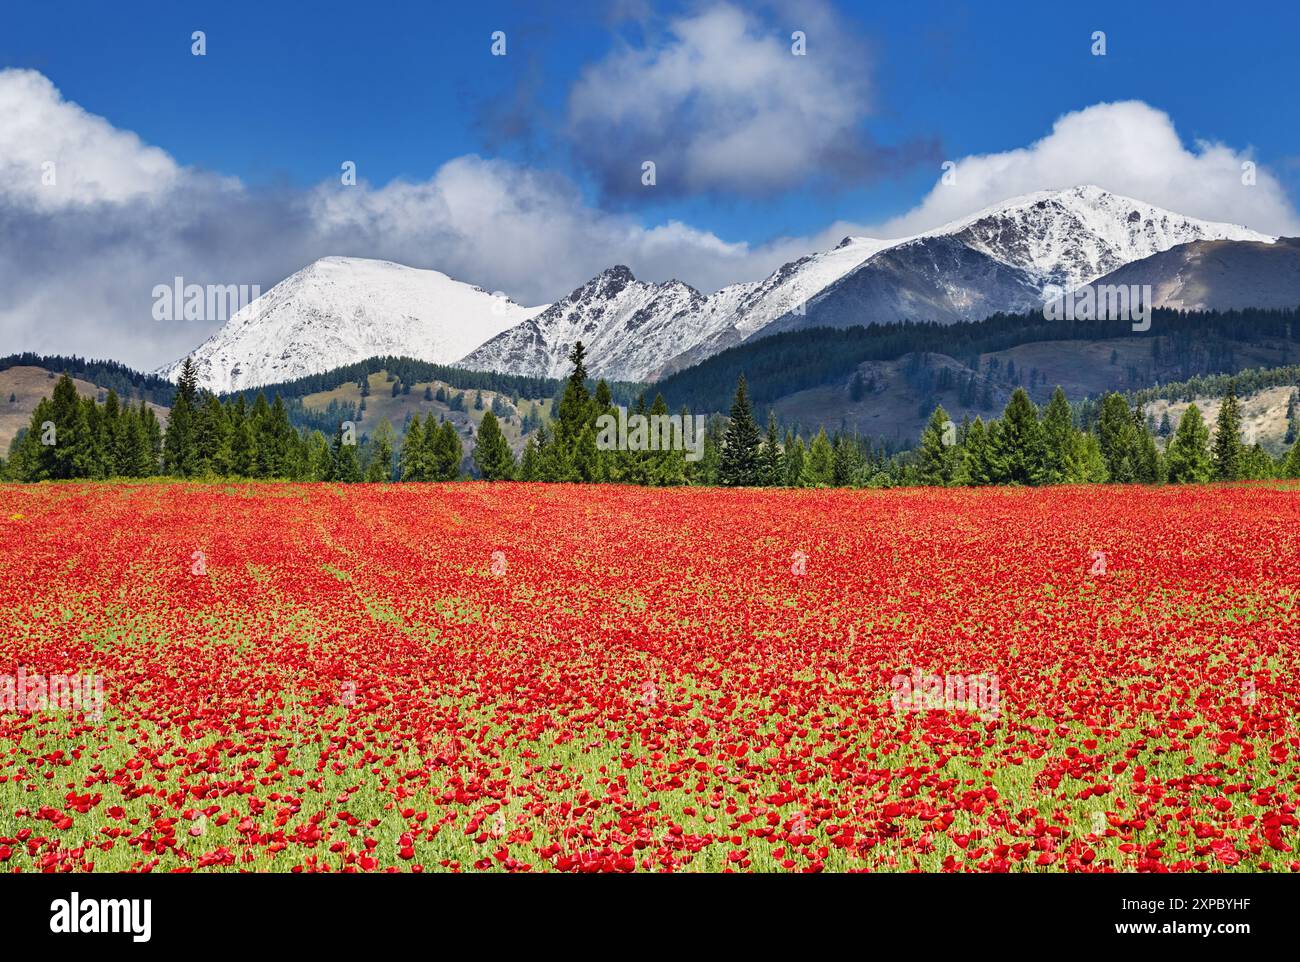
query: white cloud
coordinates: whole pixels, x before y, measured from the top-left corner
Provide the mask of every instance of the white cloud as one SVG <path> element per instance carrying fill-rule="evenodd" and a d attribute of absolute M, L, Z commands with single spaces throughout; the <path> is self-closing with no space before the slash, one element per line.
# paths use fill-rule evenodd
<path fill-rule="evenodd" d="M 31 71 L 0 70 L 0 354 L 19 350 L 112 357 L 140 368 L 150 369 L 189 351 L 219 325 L 188 322 L 162 323 L 151 320 L 152 289 L 179 276 L 198 284 L 257 284 L 264 290 L 318 257 L 334 254 L 383 258 L 443 272 L 534 305 L 564 295 L 616 261 L 628 264 L 639 276 L 660 280 L 675 276 L 709 290 L 739 277 L 759 276 L 778 265 L 790 249 L 768 246 L 757 251 L 675 221 L 648 228 L 629 215 L 607 213 L 588 204 L 568 178 L 504 161 L 468 156 L 447 161 L 426 181 L 344 187 L 335 179 L 306 192 L 262 192 L 179 165 L 167 153 L 64 100 L 48 79 Z M 49 155 L 58 163 L 56 187 L 41 186 L 39 159 Z"/>
<path fill-rule="evenodd" d="M 133 132 L 118 130 L 104 120 L 67 101 L 44 75 L 32 70 L 0 70 L 0 128 L 4 137 L 0 147 L 0 199 L 48 210 L 99 202 L 123 202 L 167 191 L 180 177 L 180 167 L 162 150 L 144 145 Z"/>
<path fill-rule="evenodd" d="M 417 183 L 398 181 L 377 189 L 340 189 L 324 184 L 312 193 L 311 217 L 319 234 L 331 245 L 349 244 L 357 254 L 386 257 L 437 269 L 488 288 L 505 290 L 522 303 L 542 303 L 559 297 L 617 261 L 626 263 L 640 276 L 661 280 L 689 269 L 689 281 L 707 287 L 721 286 L 752 266 L 749 245 L 726 243 L 713 234 L 675 221 L 648 229 L 631 216 L 606 213 L 587 204 L 569 179 L 504 161 L 465 156 L 446 162 L 429 181 Z"/>
<path fill-rule="evenodd" d="M 649 160 L 657 165 L 657 189 L 672 194 L 712 191 L 759 193 L 791 186 L 821 175 L 867 177 L 873 154 L 860 129 L 869 101 L 865 57 L 851 42 L 847 28 L 823 4 L 808 4 L 797 18 L 782 17 L 782 24 L 762 22 L 753 13 L 724 2 L 670 22 L 665 35 L 639 48 L 625 44 L 603 60 L 587 67 L 569 93 L 568 132 L 578 156 L 595 170 L 607 192 L 630 195 L 642 190 L 642 162 Z M 792 53 L 793 30 L 806 34 L 806 56 Z"/>
<path fill-rule="evenodd" d="M 568 178 L 506 161 L 467 156 L 447 161 L 426 181 L 344 187 L 334 180 L 307 191 L 260 191 L 179 165 L 165 152 L 62 99 L 49 80 L 28 70 L 0 72 L 0 352 L 22 351 L 112 357 L 143 370 L 168 362 L 192 349 L 218 326 L 151 320 L 152 289 L 178 275 L 193 283 L 273 285 L 318 257 L 329 255 L 376 257 L 437 269 L 531 305 L 554 300 L 614 263 L 624 263 L 645 280 L 678 278 L 707 292 L 734 281 L 758 279 L 787 261 L 832 246 L 849 233 L 895 236 L 944 222 L 1020 193 L 1089 182 L 1194 216 L 1238 222 L 1266 232 L 1300 233 L 1295 213 L 1272 174 L 1260 167 L 1255 188 L 1240 186 L 1240 154 L 1222 145 L 1181 146 L 1167 116 L 1140 103 L 1102 105 L 1061 118 L 1049 136 L 1025 149 L 962 159 L 956 187 L 936 186 L 914 211 L 874 228 L 840 221 L 811 237 L 784 237 L 759 246 L 731 242 L 679 221 L 647 226 L 632 216 L 595 208 Z M 48 153 L 58 164 L 57 192 L 40 184 L 40 163 Z"/>
<path fill-rule="evenodd" d="M 1251 159 L 1250 153 L 1232 149 L 1224 144 L 1201 141 L 1190 149 L 1184 146 L 1169 115 L 1140 101 L 1099 104 L 1060 116 L 1049 134 L 1026 148 L 966 157 L 956 161 L 956 184 L 936 183 L 920 205 L 901 216 L 874 227 L 859 227 L 855 230 L 887 237 L 905 236 L 941 225 L 1020 194 L 1090 184 L 1192 217 L 1239 224 L 1267 233 L 1292 234 L 1300 233 L 1300 220 L 1278 180 L 1264 168 L 1257 168 L 1254 187 L 1242 184 L 1242 163 Z"/>

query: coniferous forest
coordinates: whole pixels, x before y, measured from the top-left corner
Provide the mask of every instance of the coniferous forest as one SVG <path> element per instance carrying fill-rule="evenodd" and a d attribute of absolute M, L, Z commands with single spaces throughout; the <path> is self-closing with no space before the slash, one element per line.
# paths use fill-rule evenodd
<path fill-rule="evenodd" d="M 412 418 L 401 438 L 386 419 L 364 434 L 336 409 L 315 416 L 314 426 L 294 427 L 283 395 L 245 392 L 222 398 L 198 388 L 195 368 L 187 362 L 176 386 L 166 430 L 146 402 L 124 403 L 111 388 L 103 401 L 80 396 L 66 371 L 12 443 L 2 470 L 10 481 L 167 477 L 353 482 L 448 481 L 470 478 L 554 482 L 793 487 L 876 487 L 1127 483 L 1150 484 L 1300 478 L 1300 444 L 1289 431 L 1289 450 L 1278 459 L 1243 439 L 1236 378 L 1217 376 L 1140 394 L 1135 403 L 1118 392 L 1072 404 L 1059 387 L 1041 411 L 1022 388 L 1014 391 L 1000 417 L 953 422 L 941 405 L 935 408 L 914 449 L 898 453 L 848 431 L 807 435 L 780 425 L 770 410 L 765 425 L 757 421 L 746 376 L 740 373 L 727 417 L 708 417 L 698 457 L 688 459 L 686 450 L 603 450 L 597 443 L 599 417 L 618 412 L 610 384 L 588 379 L 584 346 L 578 341 L 570 355 L 572 370 L 558 394 L 552 418 L 531 424 L 521 453 L 514 454 L 494 410 L 485 410 L 470 458 L 452 421 Z M 1177 425 L 1153 427 L 1140 405 L 1156 397 L 1183 399 L 1209 387 L 1226 392 L 1213 431 L 1194 402 L 1182 414 Z M 669 415 L 664 397 L 639 394 L 628 406 L 627 415 Z M 1247 390 L 1272 385 L 1276 379 L 1247 371 L 1240 377 Z"/>

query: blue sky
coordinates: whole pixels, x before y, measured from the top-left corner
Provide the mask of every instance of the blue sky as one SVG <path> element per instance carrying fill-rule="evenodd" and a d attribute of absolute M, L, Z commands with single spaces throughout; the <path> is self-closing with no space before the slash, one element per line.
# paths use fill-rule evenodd
<path fill-rule="evenodd" d="M 565 144 L 545 129 L 563 116 L 566 93 L 584 66 L 607 55 L 624 38 L 642 38 L 636 4 L 565 2 L 392 3 L 314 2 L 309 6 L 260 2 L 183 3 L 161 0 L 129 4 L 61 4 L 10 2 L 0 46 L 0 66 L 30 66 L 51 77 L 66 98 L 169 151 L 181 163 L 239 176 L 250 184 L 312 184 L 335 175 L 340 158 L 355 160 L 366 180 L 425 179 L 446 159 L 469 153 L 513 157 L 565 172 L 592 190 Z M 1172 116 L 1184 141 L 1212 138 L 1252 151 L 1274 170 L 1293 199 L 1300 184 L 1300 113 L 1295 102 L 1300 4 L 1261 4 L 1228 16 L 1222 5 L 1114 3 L 854 3 L 836 5 L 844 20 L 857 28 L 870 67 L 872 108 L 863 125 L 884 145 L 930 139 L 944 158 L 1016 148 L 1041 136 L 1061 113 L 1104 101 L 1140 99 Z M 938 176 L 931 162 L 866 184 L 808 185 L 738 199 L 720 191 L 665 199 L 647 192 L 631 208 L 650 222 L 677 217 L 731 240 L 758 242 L 780 234 L 811 232 L 834 218 L 872 222 L 906 211 Z M 500 104 L 535 86 L 537 136 L 526 141 L 504 138 L 490 123 Z M 774 29 L 800 25 L 797 4 L 776 6 L 766 19 Z M 206 31 L 210 51 L 200 63 L 190 55 L 188 36 L 195 28 Z M 507 31 L 507 57 L 485 57 L 493 30 Z M 1107 56 L 1092 57 L 1089 37 L 1097 28 L 1107 32 Z M 690 4 L 655 4 L 659 19 L 694 9 Z"/>
<path fill-rule="evenodd" d="M 850 235 L 909 236 L 1025 193 L 1091 183 L 1192 217 L 1243 224 L 1269 234 L 1300 234 L 1300 111 L 1296 106 L 1297 4 L 1265 3 L 1234 11 L 1202 4 L 1089 3 L 1085 12 L 1040 3 L 864 3 L 829 0 L 532 2 L 207 3 L 8 0 L 0 27 L 0 351 L 97 354 L 109 343 L 127 364 L 156 367 L 189 351 L 210 329 L 148 324 L 152 289 L 180 275 L 197 283 L 272 285 L 324 255 L 373 257 L 440 271 L 532 305 L 550 302 L 617 262 L 649 281 L 679 278 L 704 291 L 753 279 Z M 492 33 L 505 31 L 507 56 L 491 56 Z M 357 163 L 358 185 L 341 183 L 342 162 Z M 193 57 L 191 34 L 205 32 L 206 56 Z M 652 190 L 640 180 L 647 159 L 658 165 Z M 1106 32 L 1106 56 L 1092 55 L 1094 31 Z M 794 30 L 806 38 L 805 56 L 791 50 Z M 953 181 L 941 182 L 943 162 L 955 164 Z"/>

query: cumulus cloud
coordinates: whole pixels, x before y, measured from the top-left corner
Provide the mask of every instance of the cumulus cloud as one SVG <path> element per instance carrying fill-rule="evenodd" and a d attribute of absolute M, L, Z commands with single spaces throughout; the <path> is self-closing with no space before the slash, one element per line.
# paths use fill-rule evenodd
<path fill-rule="evenodd" d="M 48 78 L 33 70 L 8 70 L 0 74 L 0 127 L 5 135 L 0 151 L 0 199 L 49 210 L 104 201 L 117 202 L 144 197 L 172 186 L 180 175 L 180 168 L 164 151 L 144 145 L 134 133 L 123 131 L 64 99 Z"/>
<path fill-rule="evenodd" d="M 1243 165 L 1252 155 L 1217 142 L 1199 141 L 1189 148 L 1183 144 L 1169 115 L 1140 101 L 1099 104 L 1060 116 L 1048 135 L 1025 148 L 965 157 L 955 162 L 955 184 L 937 183 L 919 205 L 902 216 L 873 227 L 858 227 L 858 231 L 886 237 L 905 236 L 930 229 L 1020 194 L 1090 184 L 1192 217 L 1240 224 L 1266 233 L 1293 234 L 1300 232 L 1300 219 L 1277 178 L 1260 166 L 1253 187 L 1242 184 Z"/>
<path fill-rule="evenodd" d="M 628 195 L 643 191 L 642 166 L 647 160 L 656 164 L 656 189 L 672 195 L 711 191 L 759 194 L 799 184 L 815 177 L 850 178 L 860 182 L 878 175 L 883 164 L 908 155 L 873 149 L 861 126 L 870 104 L 866 59 L 846 26 L 823 4 L 807 4 L 797 16 L 783 15 L 780 27 L 732 4 L 722 3 L 670 21 L 664 34 L 635 45 L 626 43 L 584 71 L 569 93 L 567 131 L 578 157 L 593 170 L 608 194 Z M 806 36 L 806 55 L 794 55 L 791 36 L 798 29 Z"/>
<path fill-rule="evenodd" d="M 259 190 L 177 164 L 167 153 L 63 100 L 49 80 L 26 70 L 0 74 L 0 355 L 23 350 L 113 358 L 147 370 L 187 353 L 220 325 L 152 320 L 153 288 L 181 275 L 189 284 L 257 284 L 264 290 L 323 255 L 375 257 L 438 270 L 533 305 L 559 298 L 615 262 L 648 280 L 680 279 L 707 292 L 728 283 L 761 278 L 785 262 L 835 245 L 847 233 L 898 236 L 948 221 L 1018 193 L 1090 182 L 1191 215 L 1241 223 L 1264 231 L 1300 233 L 1295 213 L 1272 174 L 1260 167 L 1255 187 L 1240 186 L 1240 153 L 1222 145 L 1181 146 L 1167 116 L 1142 104 L 1103 105 L 1061 118 L 1050 135 L 1023 150 L 961 159 L 955 187 L 936 186 L 916 209 L 876 227 L 840 221 L 811 237 L 785 237 L 759 245 L 728 241 L 678 220 L 647 226 L 634 216 L 593 207 L 569 178 L 512 162 L 465 155 L 442 164 L 427 180 L 346 187 L 332 180 L 307 191 Z M 40 175 L 46 158 L 56 161 L 56 183 L 47 186 Z"/>
<path fill-rule="evenodd" d="M 648 227 L 629 215 L 604 212 L 588 204 L 570 179 L 513 163 L 468 156 L 446 162 L 426 181 L 345 187 L 334 180 L 307 192 L 251 190 L 236 179 L 214 177 L 177 164 L 167 153 L 63 100 L 48 79 L 28 71 L 2 71 L 0 80 L 0 343 L 0 354 L 21 351 L 109 356 L 145 370 L 182 356 L 220 326 L 216 323 L 152 320 L 153 288 L 182 276 L 187 283 L 257 285 L 265 290 L 318 257 L 335 255 L 385 258 L 413 266 L 434 268 L 529 304 L 553 301 L 615 262 L 627 263 L 639 276 L 662 281 L 674 276 L 709 290 L 740 277 L 760 276 L 803 250 L 791 241 L 755 249 L 675 221 Z M 56 157 L 56 183 L 42 184 L 44 158 Z"/>

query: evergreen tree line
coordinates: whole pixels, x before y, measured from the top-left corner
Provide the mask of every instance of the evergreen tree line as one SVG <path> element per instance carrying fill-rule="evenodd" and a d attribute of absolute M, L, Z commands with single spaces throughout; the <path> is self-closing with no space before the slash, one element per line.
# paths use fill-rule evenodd
<path fill-rule="evenodd" d="M 791 487 L 1101 483 L 1178 483 L 1300 477 L 1300 439 L 1279 460 L 1242 439 L 1240 406 L 1232 382 L 1227 385 L 1213 437 L 1197 405 L 1190 404 L 1175 429 L 1167 421 L 1158 428 L 1121 394 L 1109 393 L 1082 417 L 1058 387 L 1041 414 L 1024 389 L 1016 389 L 999 418 L 953 424 L 941 405 L 934 409 L 915 449 L 894 455 L 842 430 L 830 437 L 822 427 L 808 442 L 768 414 L 765 432 L 754 419 L 747 381 L 740 375 L 728 416 L 709 418 L 696 461 L 683 448 L 660 450 L 602 450 L 597 441 L 601 415 L 618 416 L 610 385 L 602 379 L 589 391 L 584 346 L 578 341 L 569 356 L 573 367 L 548 422 L 540 420 L 517 460 L 493 410 L 479 395 L 473 405 L 483 412 L 472 457 L 473 473 L 484 479 L 658 485 L 786 486 Z M 166 432 L 146 403 L 124 404 L 111 389 L 103 403 L 79 396 L 66 373 L 34 410 L 29 427 L 15 438 L 3 468 L 7 479 L 24 481 L 164 475 L 181 478 L 230 477 L 346 482 L 451 481 L 467 475 L 462 439 L 452 421 L 411 418 L 399 451 L 395 429 L 383 419 L 371 434 L 355 437 L 355 425 L 336 422 L 331 438 L 320 430 L 294 429 L 284 399 L 258 393 L 249 404 L 241 394 L 223 400 L 198 389 L 196 371 L 188 360 L 181 372 Z M 670 410 L 661 394 L 648 404 L 642 392 L 628 414 L 667 415 Z M 1168 439 L 1163 451 L 1156 441 L 1157 433 Z"/>
<path fill-rule="evenodd" d="M 260 391 L 248 402 L 242 393 L 222 399 L 197 387 L 197 371 L 187 359 L 178 381 L 165 433 L 148 405 L 123 405 L 111 388 L 103 403 L 79 396 L 69 375 L 58 378 L 51 397 L 38 402 L 28 426 L 11 443 L 8 460 L 0 461 L 0 476 L 17 481 L 151 477 L 156 475 L 184 478 L 227 477 L 339 482 L 454 481 L 465 474 L 463 443 L 453 422 L 412 417 L 400 449 L 394 427 L 383 418 L 369 435 L 356 436 L 356 425 L 338 415 L 352 412 L 350 407 L 334 407 L 331 436 L 319 429 L 294 428 L 285 399 L 277 394 L 272 402 Z M 481 475 L 495 480 L 514 476 L 514 458 L 494 412 L 485 409 L 473 462 Z M 486 408 L 480 393 L 475 406 Z"/>
<path fill-rule="evenodd" d="M 1220 406 L 1213 438 L 1201 412 L 1194 403 L 1188 406 L 1162 452 L 1147 418 L 1118 393 L 1110 393 L 1100 400 L 1097 417 L 1088 429 L 1078 427 L 1064 393 L 1058 388 L 1041 414 L 1023 389 L 1016 389 L 1000 417 L 985 424 L 980 417 L 955 427 L 941 406 L 934 411 L 922 435 L 920 446 L 894 464 L 892 482 L 931 485 L 1130 483 L 1152 484 L 1300 478 L 1300 444 L 1294 444 L 1285 456 L 1275 461 L 1258 443 L 1248 444 L 1242 438 L 1240 405 L 1230 384 Z"/>
<path fill-rule="evenodd" d="M 147 401 L 162 406 L 171 406 L 176 387 L 169 381 L 156 375 L 141 373 L 118 362 L 86 359 L 78 356 L 61 356 L 39 355 L 32 352 L 23 352 L 0 358 L 0 372 L 18 366 L 40 367 L 47 370 L 53 379 L 55 371 L 85 380 L 105 389 L 111 389 L 118 395 L 120 404 L 126 403 L 126 399 Z"/>

